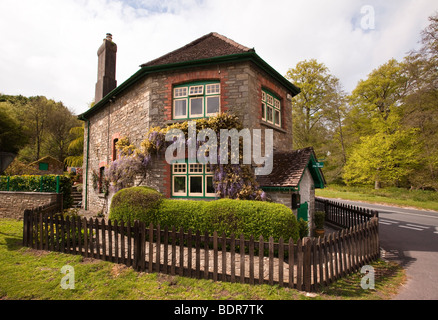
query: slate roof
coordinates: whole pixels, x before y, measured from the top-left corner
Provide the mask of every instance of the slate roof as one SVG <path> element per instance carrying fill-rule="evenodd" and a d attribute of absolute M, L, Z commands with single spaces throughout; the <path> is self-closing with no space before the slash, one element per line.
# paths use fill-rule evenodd
<path fill-rule="evenodd" d="M 205 35 L 178 49 L 158 58 L 146 63 L 142 64 L 141 67 L 147 67 L 167 64 L 184 62 L 218 57 L 248 52 L 252 52 L 255 50 L 246 47 L 226 37 L 215 32 Z"/>
<path fill-rule="evenodd" d="M 289 91 L 292 97 L 300 93 L 300 89 L 293 84 L 274 69 L 256 54 L 255 50 L 244 46 L 224 36 L 214 32 L 211 32 L 178 49 L 164 55 L 158 58 L 141 65 L 138 71 L 95 104 L 94 106 L 77 117 L 81 120 L 86 121 L 88 117 L 103 108 L 111 101 L 124 91 L 136 83 L 145 76 L 152 73 L 191 67 L 200 66 L 211 63 L 236 63 L 240 61 L 252 61 L 258 67 L 265 71 L 275 79 Z"/>
<path fill-rule="evenodd" d="M 261 187 L 276 187 L 283 188 L 292 187 L 297 188 L 303 175 L 303 174 L 311 159 L 312 155 L 316 158 L 313 147 L 286 152 L 274 152 L 273 161 L 273 169 L 270 175 L 257 176 L 257 180 Z"/>

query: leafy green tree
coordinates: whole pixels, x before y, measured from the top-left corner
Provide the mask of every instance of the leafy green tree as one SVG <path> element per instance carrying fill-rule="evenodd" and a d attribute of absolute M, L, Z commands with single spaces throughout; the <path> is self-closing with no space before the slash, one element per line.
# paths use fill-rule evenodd
<path fill-rule="evenodd" d="M 403 67 L 396 59 L 392 59 L 371 72 L 366 80 L 361 80 L 348 98 L 352 106 L 347 123 L 347 131 L 350 135 L 349 159 L 344 170 L 344 178 L 347 183 L 371 183 L 374 178 L 375 188 L 380 188 L 381 182 L 398 184 L 404 178 L 409 170 L 402 170 L 404 174 L 398 172 L 400 168 L 406 168 L 407 163 L 401 163 L 396 160 L 399 154 L 410 152 L 408 138 L 412 139 L 416 136 L 410 131 L 405 133 L 401 128 L 401 116 L 403 108 L 402 102 L 407 92 L 408 80 L 403 71 Z M 404 143 L 397 143 L 396 139 L 402 139 Z M 396 158 L 391 160 L 391 156 Z"/>
<path fill-rule="evenodd" d="M 12 111 L 13 109 L 8 102 L 0 102 L 0 152 L 6 152 L 17 153 L 27 142 L 28 137 L 24 133 L 21 129 L 19 121 L 15 117 Z"/>
<path fill-rule="evenodd" d="M 66 165 L 72 167 L 82 167 L 83 161 L 84 139 L 84 125 L 80 126 L 74 127 L 70 129 L 70 133 L 74 138 L 70 143 L 68 147 L 68 151 L 69 155 L 65 160 Z"/>
<path fill-rule="evenodd" d="M 406 76 L 410 79 L 408 89 L 408 94 L 404 100 L 403 119 L 402 124 L 406 129 L 413 128 L 417 129 L 417 143 L 422 147 L 416 156 L 421 165 L 410 177 L 409 181 L 412 188 L 430 188 L 438 190 L 438 81 L 438 13 L 429 18 L 430 24 L 422 31 L 421 48 L 417 51 L 412 51 L 405 59 L 403 63 Z"/>
<path fill-rule="evenodd" d="M 301 93 L 294 98 L 292 107 L 293 135 L 293 147 L 296 149 L 312 146 L 315 150 L 318 156 L 325 158 L 326 165 L 325 173 L 329 181 L 338 177 L 346 160 L 346 154 L 343 127 L 343 123 L 348 107 L 345 97 L 346 96 L 338 79 L 330 73 L 329 69 L 323 64 L 312 58 L 312 60 L 299 62 L 295 68 L 289 70 L 286 75 L 287 78 L 301 89 Z"/>

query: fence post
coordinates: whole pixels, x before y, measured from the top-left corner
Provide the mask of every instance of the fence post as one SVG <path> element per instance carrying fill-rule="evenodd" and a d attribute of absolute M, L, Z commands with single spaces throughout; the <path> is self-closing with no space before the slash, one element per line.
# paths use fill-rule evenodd
<path fill-rule="evenodd" d="M 29 232 L 29 219 L 30 211 L 29 209 L 25 209 L 24 211 L 23 224 L 23 246 L 28 246 L 29 240 L 29 236 L 28 238 Z"/>
<path fill-rule="evenodd" d="M 56 176 L 56 193 L 61 193 L 59 192 L 60 190 L 60 176 L 58 176 L 60 175 Z"/>
<path fill-rule="evenodd" d="M 310 292 L 311 290 L 311 245 L 312 243 L 310 238 L 305 238 L 303 242 L 303 282 L 305 291 Z"/>
<path fill-rule="evenodd" d="M 137 271 L 138 263 L 138 221 L 134 221 L 134 235 L 133 233 L 134 239 L 133 258 L 132 265 L 135 271 L 136 269 Z"/>

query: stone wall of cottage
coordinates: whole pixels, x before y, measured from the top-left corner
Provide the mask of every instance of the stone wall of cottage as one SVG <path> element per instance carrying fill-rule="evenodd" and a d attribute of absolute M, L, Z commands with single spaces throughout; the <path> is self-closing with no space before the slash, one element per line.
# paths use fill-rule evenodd
<path fill-rule="evenodd" d="M 189 82 L 207 80 L 216 80 L 221 82 L 221 112 L 230 111 L 237 114 L 243 122 L 245 128 L 251 128 L 264 129 L 273 127 L 262 123 L 261 116 L 261 88 L 266 88 L 273 92 L 281 99 L 282 107 L 282 129 L 274 128 L 274 148 L 278 150 L 290 150 L 292 146 L 291 117 L 291 106 L 285 90 L 265 73 L 259 70 L 250 62 L 244 62 L 237 64 L 225 64 L 155 73 L 146 76 L 119 96 L 115 97 L 105 106 L 88 118 L 90 123 L 88 165 L 88 189 L 83 189 L 83 203 L 87 202 L 88 209 L 98 212 L 108 213 L 111 195 L 106 197 L 93 188 L 93 171 L 98 174 L 99 168 L 109 165 L 113 159 L 114 139 L 127 137 L 131 143 L 138 147 L 145 138 L 149 128 L 173 123 L 172 118 L 172 94 L 173 86 Z M 158 157 L 153 160 L 153 168 L 142 184 L 155 188 L 169 198 L 171 186 L 170 166 L 165 162 L 164 157 Z M 87 141 L 87 125 L 85 125 L 85 141 Z M 84 145 L 84 156 L 87 152 L 87 143 Z M 84 163 L 84 173 L 86 169 L 86 157 Z"/>

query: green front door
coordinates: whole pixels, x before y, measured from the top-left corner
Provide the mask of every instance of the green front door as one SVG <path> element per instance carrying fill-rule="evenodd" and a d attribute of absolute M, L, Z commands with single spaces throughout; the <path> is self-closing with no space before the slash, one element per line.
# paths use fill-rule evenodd
<path fill-rule="evenodd" d="M 309 203 L 305 202 L 301 204 L 300 205 L 297 212 L 297 220 L 299 220 L 301 218 L 305 221 L 307 222 L 308 220 L 308 204 Z"/>

